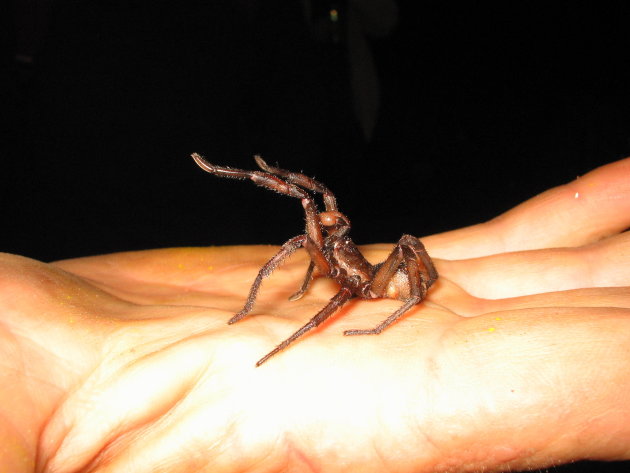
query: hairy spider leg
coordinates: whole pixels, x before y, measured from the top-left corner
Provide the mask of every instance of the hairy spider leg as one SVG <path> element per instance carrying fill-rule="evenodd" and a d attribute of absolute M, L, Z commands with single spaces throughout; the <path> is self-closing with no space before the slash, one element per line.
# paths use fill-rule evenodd
<path fill-rule="evenodd" d="M 222 177 L 238 179 L 250 179 L 257 185 L 287 195 L 305 200 L 312 200 L 311 196 L 302 189 L 275 176 L 267 172 L 251 171 L 216 165 L 211 163 L 197 153 L 193 153 L 191 156 L 202 169 L 212 174 Z"/>
<path fill-rule="evenodd" d="M 370 292 L 372 292 L 376 298 L 383 297 L 387 289 L 387 287 L 391 279 L 397 271 L 403 260 L 402 249 L 399 242 L 394 248 L 384 262 L 379 265 L 372 279 L 372 282 L 370 286 Z"/>
<path fill-rule="evenodd" d="M 265 263 L 259 271 L 255 280 L 251 287 L 247 298 L 243 308 L 227 322 L 232 324 L 244 318 L 252 309 L 263 279 L 269 276 L 284 260 L 298 249 L 303 246 L 307 239 L 307 235 L 300 235 L 291 239 L 284 243 L 279 251 L 269 260 Z"/>
<path fill-rule="evenodd" d="M 337 211 L 337 205 L 333 193 L 323 184 L 302 174 L 270 166 L 259 156 L 255 156 L 256 164 L 266 172 L 250 171 L 215 165 L 209 162 L 197 153 L 190 155 L 200 167 L 210 173 L 222 177 L 238 179 L 250 179 L 256 184 L 289 196 L 300 198 L 306 215 L 306 232 L 317 248 L 321 249 L 324 245 L 324 239 L 318 215 L 319 213 L 313 198 L 299 186 L 309 190 L 323 194 L 324 202 L 327 211 Z M 302 297 L 312 280 L 314 267 L 318 267 L 321 274 L 327 274 L 330 267 L 329 263 L 323 264 L 322 261 L 326 259 L 320 251 L 314 256 L 320 261 L 319 265 L 311 261 L 300 289 L 288 299 L 296 300 Z M 313 258 L 312 244 L 307 249 Z M 286 179 L 285 181 L 275 176 L 279 176 Z"/>
<path fill-rule="evenodd" d="M 427 289 L 438 279 L 438 273 L 422 242 L 417 238 L 411 235 L 405 234 L 401 238 L 386 260 L 380 266 L 373 278 L 370 288 L 373 293 L 378 297 L 383 297 L 386 289 L 389 282 L 404 259 L 404 250 L 411 251 L 415 260 L 421 264 L 420 271 L 423 276 L 422 280 Z"/>
<path fill-rule="evenodd" d="M 190 155 L 203 170 L 220 177 L 239 179 L 250 179 L 257 185 L 292 197 L 299 198 L 305 211 L 306 225 L 306 235 L 295 237 L 284 244 L 279 252 L 261 268 L 250 290 L 249 296 L 243 309 L 227 323 L 234 323 L 240 320 L 251 311 L 261 283 L 286 257 L 302 246 L 308 251 L 312 263 L 323 275 L 328 275 L 330 271 L 330 264 L 323 252 L 324 239 L 318 216 L 318 211 L 313 197 L 300 187 L 275 176 L 269 172 L 251 171 L 212 164 L 197 153 Z"/>
<path fill-rule="evenodd" d="M 300 299 L 304 295 L 308 288 L 313 277 L 313 272 L 315 268 L 315 262 L 311 261 L 308 267 L 302 284 L 299 290 L 294 293 L 289 297 L 289 301 L 294 301 Z"/>
<path fill-rule="evenodd" d="M 438 274 L 422 243 L 417 238 L 410 235 L 403 235 L 394 249 L 375 274 L 371 288 L 377 297 L 383 297 L 388 283 L 402 263 L 407 269 L 410 297 L 404 301 L 403 305 L 377 326 L 371 329 L 357 329 L 344 331 L 344 335 L 348 336 L 353 335 L 378 334 L 395 322 L 413 307 L 422 301 L 425 297 L 429 287 L 437 280 Z"/>
<path fill-rule="evenodd" d="M 306 247 L 313 259 L 311 264 L 318 266 L 323 273 L 327 274 L 330 270 L 330 265 L 321 252 L 312 242 L 307 235 L 300 235 L 292 238 L 283 244 L 281 248 L 271 259 L 267 261 L 259 271 L 251 287 L 244 306 L 241 310 L 228 321 L 228 324 L 236 323 L 246 316 L 252 309 L 262 282 L 266 278 L 289 256 L 301 247 Z M 313 261 L 317 261 L 316 265 Z"/>
<path fill-rule="evenodd" d="M 436 282 L 439 276 L 432 260 L 428 254 L 425 247 L 419 239 L 410 235 L 405 235 L 400 239 L 411 248 L 424 267 L 429 277 L 426 283 L 427 290 Z"/>
<path fill-rule="evenodd" d="M 314 192 L 322 194 L 326 211 L 338 211 L 336 199 L 333 193 L 322 183 L 301 173 L 297 173 L 281 168 L 271 166 L 259 155 L 255 155 L 254 158 L 258 166 L 265 171 L 284 178 L 289 182 L 297 185 Z M 311 261 L 307 270 L 300 289 L 289 297 L 290 302 L 300 299 L 306 292 L 313 278 L 313 272 L 316 265 Z"/>
<path fill-rule="evenodd" d="M 322 233 L 321 226 L 318 217 L 318 211 L 312 196 L 303 189 L 289 182 L 287 182 L 267 172 L 251 171 L 215 165 L 209 162 L 197 153 L 193 153 L 191 156 L 200 167 L 207 172 L 222 177 L 240 179 L 250 179 L 257 185 L 277 192 L 286 195 L 300 199 L 306 215 L 306 232 L 320 249 L 323 245 L 324 239 Z"/>
<path fill-rule="evenodd" d="M 306 189 L 322 194 L 326 211 L 336 211 L 338 210 L 335 196 L 324 184 L 301 173 L 297 173 L 280 168 L 274 167 L 267 164 L 260 155 L 255 155 L 254 158 L 258 166 L 266 172 L 285 178 L 287 182 L 298 185 Z"/>
<path fill-rule="evenodd" d="M 324 239 L 323 248 L 318 253 L 322 255 L 330 250 L 332 246 L 330 242 L 338 241 L 349 233 L 350 225 L 345 216 L 343 218 L 338 220 L 334 227 L 326 227 L 327 236 Z M 322 264 L 316 264 L 316 261 L 320 258 L 317 253 L 311 252 L 307 245 L 307 249 L 311 257 L 311 262 L 307 270 L 300 289 L 289 297 L 290 302 L 300 299 L 304 295 L 313 279 L 313 273 L 315 266 L 319 269 L 321 274 L 325 275 L 329 274 L 328 271 L 324 272 L 322 270 Z M 357 251 L 359 257 L 364 261 L 365 265 L 370 265 Z M 332 266 L 326 261 L 329 269 Z"/>
<path fill-rule="evenodd" d="M 350 288 L 344 286 L 340 290 L 329 302 L 325 307 L 321 310 L 303 326 L 257 362 L 255 366 L 259 366 L 265 362 L 271 357 L 281 351 L 298 338 L 318 326 L 327 319 L 353 297 L 353 294 Z"/>

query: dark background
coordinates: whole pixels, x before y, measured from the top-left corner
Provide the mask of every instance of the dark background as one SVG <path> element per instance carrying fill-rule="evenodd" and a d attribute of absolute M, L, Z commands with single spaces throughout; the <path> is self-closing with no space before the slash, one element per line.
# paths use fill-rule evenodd
<path fill-rule="evenodd" d="M 630 155 L 630 107 L 627 29 L 629 17 L 621 2 L 585 7 L 574 3 L 454 6 L 448 2 L 420 4 L 411 0 L 399 1 L 398 23 L 386 36 L 368 39 L 380 80 L 380 112 L 370 140 L 366 139 L 353 108 L 353 93 L 348 68 L 349 49 L 345 34 L 347 3 L 337 1 L 340 23 L 327 25 L 326 13 L 333 2 L 312 2 L 317 11 L 305 16 L 300 2 L 242 0 L 226 2 L 183 2 L 174 6 L 151 1 L 13 1 L 13 12 L 2 20 L 2 126 L 0 192 L 3 227 L 0 231 L 0 249 L 46 261 L 116 251 L 176 246 L 266 243 L 279 244 L 302 231 L 303 219 L 299 201 L 254 187 L 251 183 L 218 179 L 199 170 L 188 156 L 195 151 L 220 164 L 253 169 L 252 154 L 261 153 L 270 162 L 317 177 L 335 191 L 344 212 L 352 219 L 355 242 L 395 242 L 403 232 L 420 236 L 483 221 L 546 189 L 571 180 L 597 166 Z M 555 468 L 550 471 L 628 471 L 628 462 L 613 464 L 586 463 Z"/>
<path fill-rule="evenodd" d="M 548 188 L 569 181 L 595 167 L 630 154 L 630 109 L 626 12 L 620 7 L 581 7 L 562 1 L 552 7 L 533 4 L 520 7 L 425 5 L 400 0 L 398 22 L 389 35 L 369 40 L 380 81 L 380 113 L 370 141 L 365 140 L 352 106 L 346 43 L 313 34 L 313 18 L 305 18 L 300 2 L 241 0 L 233 2 L 185 2 L 177 7 L 149 1 L 33 1 L 14 3 L 17 21 L 4 29 L 18 38 L 6 49 L 3 97 L 5 118 L 0 195 L 5 228 L 0 233 L 1 249 L 45 260 L 125 250 L 175 246 L 282 242 L 302 231 L 303 220 L 300 203 L 244 182 L 218 179 L 199 170 L 188 156 L 195 150 L 214 162 L 251 169 L 253 153 L 260 153 L 270 162 L 317 177 L 336 192 L 342 209 L 353 221 L 353 236 L 357 243 L 396 241 L 403 232 L 420 236 L 483 221 Z M 34 63 L 12 61 L 20 47 L 33 57 Z M 345 2 L 336 2 L 344 21 Z M 331 2 L 312 2 L 321 9 Z"/>

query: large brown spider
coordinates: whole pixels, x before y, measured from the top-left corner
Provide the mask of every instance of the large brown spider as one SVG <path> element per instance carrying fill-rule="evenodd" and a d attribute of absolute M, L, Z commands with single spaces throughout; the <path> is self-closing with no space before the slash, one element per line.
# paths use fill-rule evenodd
<path fill-rule="evenodd" d="M 332 278 L 341 285 L 339 292 L 307 323 L 255 364 L 259 366 L 305 333 L 321 324 L 353 297 L 359 297 L 364 299 L 385 298 L 399 299 L 404 302 L 402 306 L 377 326 L 371 329 L 345 330 L 344 335 L 378 334 L 401 317 L 405 313 L 424 299 L 429 288 L 439 277 L 431 259 L 420 240 L 410 235 L 404 235 L 384 262 L 373 265 L 367 261 L 349 237 L 350 223 L 347 217 L 338 211 L 335 197 L 325 185 L 305 175 L 270 166 L 259 156 L 254 157 L 257 164 L 263 171 L 249 171 L 211 164 L 197 153 L 192 153 L 192 157 L 203 170 L 220 177 L 240 179 L 250 179 L 257 185 L 300 199 L 306 215 L 306 233 L 290 239 L 283 244 L 279 252 L 263 265 L 252 285 L 243 309 L 229 320 L 228 325 L 243 319 L 251 310 L 263 279 L 269 276 L 285 259 L 299 248 L 304 247 L 310 256 L 311 261 L 300 289 L 289 298 L 293 301 L 302 297 L 311 282 L 315 267 L 322 276 Z M 322 194 L 325 207 L 325 212 L 319 212 L 313 197 L 308 191 Z"/>

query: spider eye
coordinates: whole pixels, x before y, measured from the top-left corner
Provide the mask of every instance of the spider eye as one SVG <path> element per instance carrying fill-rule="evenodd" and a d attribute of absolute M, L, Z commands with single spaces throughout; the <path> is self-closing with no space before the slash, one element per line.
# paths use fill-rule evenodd
<path fill-rule="evenodd" d="M 340 212 L 332 211 L 327 212 L 323 212 L 318 215 L 322 224 L 327 227 L 333 226 L 341 222 L 345 222 L 346 218 Z"/>

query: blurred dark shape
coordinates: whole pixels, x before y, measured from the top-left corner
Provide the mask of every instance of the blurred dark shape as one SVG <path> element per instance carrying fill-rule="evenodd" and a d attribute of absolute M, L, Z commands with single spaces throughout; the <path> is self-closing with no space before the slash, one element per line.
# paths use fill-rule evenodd
<path fill-rule="evenodd" d="M 301 2 L 252 1 L 231 3 L 213 2 L 176 7 L 144 2 L 124 4 L 89 1 L 81 3 L 65 1 L 55 4 L 50 34 L 38 61 L 40 97 L 55 128 L 54 135 L 92 143 L 108 130 L 107 141 L 134 141 L 128 130 L 156 132 L 164 141 L 175 138 L 181 143 L 199 143 L 204 151 L 227 159 L 245 159 L 256 151 L 271 156 L 288 166 L 318 163 L 356 162 L 365 145 L 359 122 L 353 114 L 355 109 L 369 110 L 369 127 L 373 128 L 375 120 L 376 82 L 374 68 L 362 79 L 351 78 L 347 46 L 361 42 L 345 40 L 346 34 L 337 42 L 318 41 L 312 34 L 312 21 Z M 339 23 L 348 29 L 359 21 L 345 18 L 357 9 L 349 5 L 339 9 Z M 373 101 L 371 105 L 353 106 L 353 97 L 360 97 L 359 102 Z M 357 82 L 364 90 L 352 93 L 351 84 Z M 365 55 L 364 44 L 360 54 Z"/>
<path fill-rule="evenodd" d="M 359 0 L 337 1 L 303 0 L 305 14 L 310 31 L 314 38 L 321 42 L 339 45 L 340 60 L 337 69 L 341 71 L 347 70 L 349 74 L 354 112 L 361 126 L 363 136 L 367 141 L 371 139 L 376 122 L 380 103 L 380 86 L 373 53 L 367 39 L 383 37 L 390 33 L 397 23 L 398 7 L 394 0 Z"/>

